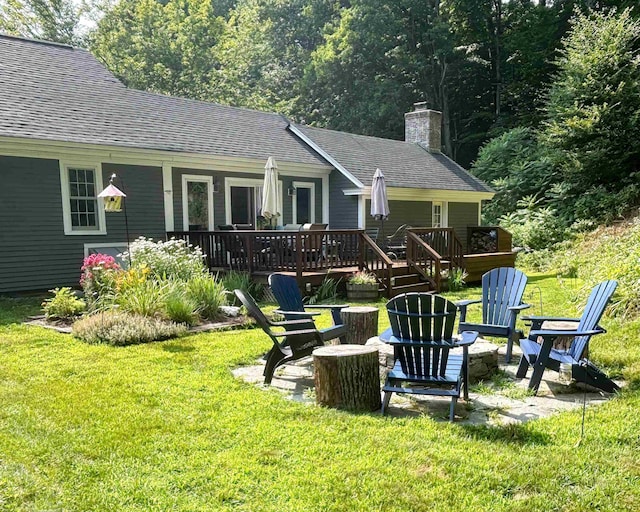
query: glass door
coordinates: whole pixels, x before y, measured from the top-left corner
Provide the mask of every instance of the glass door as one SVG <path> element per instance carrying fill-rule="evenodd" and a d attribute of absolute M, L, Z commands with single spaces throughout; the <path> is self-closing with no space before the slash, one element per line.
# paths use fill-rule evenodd
<path fill-rule="evenodd" d="M 210 231 L 214 229 L 213 220 L 213 182 L 212 177 L 202 176 L 183 176 L 183 227 L 185 231 Z"/>

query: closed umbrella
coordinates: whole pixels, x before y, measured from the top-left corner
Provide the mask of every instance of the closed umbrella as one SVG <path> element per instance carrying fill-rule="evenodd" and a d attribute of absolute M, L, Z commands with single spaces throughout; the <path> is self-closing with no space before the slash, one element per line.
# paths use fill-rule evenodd
<path fill-rule="evenodd" d="M 278 170 L 276 162 L 273 157 L 269 157 L 265 166 L 265 173 L 262 194 L 261 213 L 263 217 L 269 221 L 271 227 L 271 219 L 279 216 L 278 206 L 279 202 L 278 197 Z"/>
<path fill-rule="evenodd" d="M 381 221 L 381 233 L 383 237 L 384 220 L 389 216 L 390 212 L 389 208 L 385 181 L 385 177 L 381 170 L 377 167 L 373 178 L 371 190 L 371 216 L 375 219 Z"/>

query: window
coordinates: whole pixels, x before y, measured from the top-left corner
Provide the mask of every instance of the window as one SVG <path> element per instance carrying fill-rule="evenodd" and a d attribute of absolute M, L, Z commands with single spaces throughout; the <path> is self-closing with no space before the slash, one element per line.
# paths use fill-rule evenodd
<path fill-rule="evenodd" d="M 239 178 L 225 178 L 225 187 L 226 219 L 226 224 L 237 224 L 252 225 L 255 229 L 259 226 L 261 219 L 262 191 L 263 179 Z M 278 195 L 279 211 L 282 212 L 282 182 L 278 181 Z M 276 221 L 281 224 L 282 220 L 280 216 Z"/>
<path fill-rule="evenodd" d="M 88 234 L 106 234 L 105 226 L 104 211 L 101 200 L 97 196 L 102 188 L 102 179 L 100 166 L 74 165 L 61 165 L 61 182 L 63 203 L 64 229 L 66 235 L 77 234 L 81 235 Z"/>
<path fill-rule="evenodd" d="M 186 231 L 209 231 L 214 229 L 213 206 L 213 177 L 200 175 L 182 175 L 182 197 L 183 219 L 183 229 Z"/>
<path fill-rule="evenodd" d="M 432 202 L 432 227 L 447 227 L 446 204 L 442 202 Z"/>
<path fill-rule="evenodd" d="M 292 222 L 296 224 L 315 223 L 315 184 L 307 182 L 292 182 L 296 193 L 292 196 L 293 204 L 293 217 Z"/>

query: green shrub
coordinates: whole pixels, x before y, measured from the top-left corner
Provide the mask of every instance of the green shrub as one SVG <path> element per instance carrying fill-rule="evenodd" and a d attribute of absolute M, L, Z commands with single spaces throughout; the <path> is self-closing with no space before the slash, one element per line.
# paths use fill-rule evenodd
<path fill-rule="evenodd" d="M 82 300 L 77 298 L 71 288 L 66 287 L 49 290 L 54 296 L 45 300 L 42 304 L 43 310 L 47 319 L 54 319 L 67 320 L 78 316 L 84 312 L 86 308 L 86 303 Z"/>
<path fill-rule="evenodd" d="M 450 292 L 459 291 L 466 286 L 466 279 L 468 276 L 467 272 L 460 268 L 456 268 L 448 273 L 448 288 Z"/>
<path fill-rule="evenodd" d="M 314 294 L 309 297 L 308 304 L 319 304 L 325 302 L 335 302 L 338 295 L 338 287 L 341 279 L 336 280 L 328 277 L 326 277 L 323 281 L 316 289 Z"/>
<path fill-rule="evenodd" d="M 236 289 L 239 289 L 251 295 L 256 301 L 260 301 L 264 295 L 264 285 L 253 280 L 250 274 L 245 272 L 232 271 L 226 274 L 225 274 L 222 280 L 225 289 L 229 291 L 228 295 L 232 304 L 239 306 L 240 302 L 239 301 L 232 292 Z"/>
<path fill-rule="evenodd" d="M 164 321 L 159 319 L 119 312 L 105 312 L 85 317 L 73 324 L 73 335 L 78 338 L 88 343 L 97 344 L 106 344 L 120 346 L 164 340 L 184 335 L 186 331 L 186 326 Z"/>
<path fill-rule="evenodd" d="M 208 320 L 216 320 L 221 316 L 219 307 L 227 304 L 227 291 L 223 283 L 209 274 L 202 274 L 190 278 L 186 285 L 187 287 L 187 294 L 196 304 L 201 317 Z"/>
<path fill-rule="evenodd" d="M 193 325 L 197 323 L 199 319 L 198 308 L 196 303 L 188 295 L 185 285 L 179 281 L 168 281 L 166 284 L 163 298 L 164 302 L 164 312 L 167 319 L 174 322 L 187 324 L 188 325 Z"/>
<path fill-rule="evenodd" d="M 161 241 L 155 242 L 151 239 L 140 237 L 131 244 L 129 252 L 132 267 L 148 268 L 155 279 L 174 278 L 185 281 L 194 276 L 205 272 L 205 266 L 202 252 L 200 248 L 191 246 L 183 240 L 172 239 L 165 242 Z"/>
<path fill-rule="evenodd" d="M 125 285 L 120 286 L 117 293 L 114 298 L 114 304 L 118 306 L 121 311 L 137 315 L 152 317 L 162 315 L 164 311 L 165 297 L 167 285 L 166 281 L 159 281 L 152 279 L 145 279 L 141 278 L 136 280 L 132 279 L 128 281 Z"/>

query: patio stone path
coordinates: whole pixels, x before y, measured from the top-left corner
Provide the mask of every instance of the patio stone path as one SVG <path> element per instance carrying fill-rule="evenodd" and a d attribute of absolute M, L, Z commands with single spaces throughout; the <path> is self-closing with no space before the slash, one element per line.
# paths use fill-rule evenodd
<path fill-rule="evenodd" d="M 470 401 L 467 405 L 461 398 L 456 407 L 456 423 L 465 424 L 503 425 L 521 423 L 550 416 L 558 412 L 581 408 L 585 397 L 584 390 L 578 388 L 575 384 L 565 385 L 558 381 L 556 372 L 551 371 L 545 372 L 538 396 L 530 396 L 527 392 L 527 386 L 532 370 L 530 369 L 526 379 L 516 379 L 515 375 L 520 356 L 519 348 L 515 346 L 511 364 L 504 364 L 505 346 L 499 348 L 501 377 L 499 385 L 489 392 L 492 384 L 471 385 L 470 390 Z M 262 385 L 264 361 L 258 361 L 256 365 L 238 368 L 233 371 L 234 375 L 265 390 L 271 389 L 280 391 L 289 399 L 315 405 L 312 357 L 308 357 L 281 367 L 276 371 L 270 388 Z M 426 414 L 437 420 L 447 421 L 450 401 L 447 397 L 423 397 L 412 395 L 401 395 L 393 394 L 387 415 L 394 417 L 406 417 Z M 591 390 L 586 393 L 586 400 L 589 407 L 606 402 L 611 395 Z"/>

